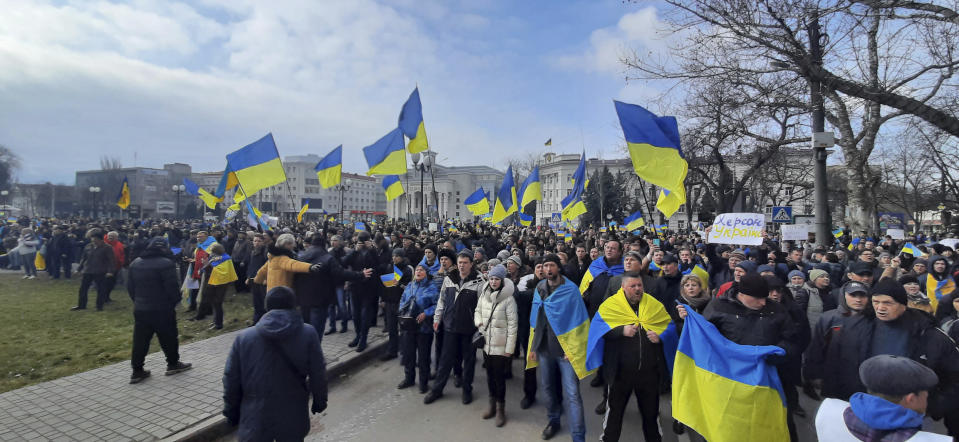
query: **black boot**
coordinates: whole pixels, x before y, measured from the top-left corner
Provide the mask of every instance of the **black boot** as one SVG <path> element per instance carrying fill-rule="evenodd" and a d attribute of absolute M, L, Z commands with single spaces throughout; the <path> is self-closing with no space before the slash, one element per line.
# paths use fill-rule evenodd
<path fill-rule="evenodd" d="M 148 378 L 151 374 L 149 370 L 138 369 L 134 369 L 129 382 L 131 384 L 136 384 Z"/>

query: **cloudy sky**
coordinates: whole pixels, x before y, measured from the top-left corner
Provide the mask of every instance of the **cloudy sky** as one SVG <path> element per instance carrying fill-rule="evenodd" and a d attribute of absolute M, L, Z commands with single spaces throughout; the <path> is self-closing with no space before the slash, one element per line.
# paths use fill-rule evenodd
<path fill-rule="evenodd" d="M 626 48 L 664 54 L 666 45 L 656 3 L 632 4 L 616 0 L 542 1 L 347 0 L 343 1 L 286 0 L 217 0 L 49 1 L 0 0 L 0 142 L 21 156 L 20 182 L 73 182 L 75 170 L 97 169 L 101 155 L 119 156 L 124 166 L 162 167 L 165 162 L 186 162 L 199 171 L 222 170 L 224 155 L 272 131 L 281 155 L 322 154 L 343 143 L 345 171 L 366 171 L 361 149 L 396 127 L 399 109 L 414 87 L 419 84 L 429 142 L 444 164 L 486 164 L 505 168 L 505 158 L 523 151 L 542 151 L 545 139 L 553 138 L 553 151 L 613 156 L 622 137 L 611 102 L 615 98 L 642 104 L 657 93 L 649 84 L 626 82 L 618 58 Z"/>

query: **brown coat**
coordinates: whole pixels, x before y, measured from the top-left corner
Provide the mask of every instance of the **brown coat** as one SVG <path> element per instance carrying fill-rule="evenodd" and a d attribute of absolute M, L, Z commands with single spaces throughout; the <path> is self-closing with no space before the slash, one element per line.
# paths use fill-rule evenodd
<path fill-rule="evenodd" d="M 274 249 L 271 246 L 271 251 L 267 263 L 261 267 L 254 278 L 254 282 L 258 284 L 266 284 L 266 290 L 268 291 L 277 286 L 283 286 L 293 288 L 294 273 L 306 273 L 310 271 L 311 263 L 298 261 L 284 254 L 273 254 Z"/>

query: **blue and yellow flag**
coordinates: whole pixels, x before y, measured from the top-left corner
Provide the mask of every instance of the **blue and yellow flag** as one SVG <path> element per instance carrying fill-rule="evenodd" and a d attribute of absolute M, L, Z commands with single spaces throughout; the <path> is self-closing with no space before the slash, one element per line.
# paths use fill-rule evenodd
<path fill-rule="evenodd" d="M 425 131 L 425 126 L 422 113 L 422 107 L 417 86 L 402 107 L 398 123 L 399 127 L 409 140 L 407 147 L 408 152 L 411 154 L 422 152 L 428 150 L 428 143 Z"/>
<path fill-rule="evenodd" d="M 342 173 L 342 145 L 339 145 L 319 161 L 314 168 L 321 186 L 325 189 L 340 184 Z"/>
<path fill-rule="evenodd" d="M 911 242 L 907 242 L 903 247 L 901 251 L 907 253 L 911 254 L 912 256 L 917 258 L 921 258 L 924 254 L 921 249 L 920 249 Z"/>
<path fill-rule="evenodd" d="M 580 162 L 577 167 L 572 176 L 571 181 L 574 188 L 576 187 L 577 181 L 582 182 L 584 191 L 587 186 L 588 188 L 589 180 L 587 174 L 585 152 L 583 152 L 581 158 Z"/>
<path fill-rule="evenodd" d="M 640 106 L 614 101 L 614 105 L 620 121 L 635 172 L 641 178 L 663 189 L 656 207 L 668 217 L 672 215 L 678 207 L 686 201 L 684 182 L 689 167 L 682 152 L 678 127 L 675 117 L 659 117 Z"/>
<path fill-rule="evenodd" d="M 832 233 L 835 238 L 839 238 L 843 236 L 843 232 L 844 233 L 842 228 L 834 230 L 833 229 Z"/>
<path fill-rule="evenodd" d="M 723 337 L 713 324 L 691 309 L 687 309 L 688 315 L 685 320 L 674 363 L 672 390 L 673 394 L 673 417 L 696 431 L 709 441 L 789 441 L 789 435 L 786 424 L 786 404 L 782 386 L 775 367 L 765 362 L 766 356 L 786 354 L 782 348 L 775 346 L 739 345 Z"/>
<path fill-rule="evenodd" d="M 624 271 L 622 260 L 611 267 L 606 263 L 604 256 L 599 256 L 591 263 L 584 275 L 578 290 L 584 293 L 595 278 L 601 274 L 606 273 L 612 277 L 622 274 Z"/>
<path fill-rule="evenodd" d="M 309 208 L 309 199 L 306 199 L 304 204 L 297 214 L 297 221 L 298 223 L 302 222 L 302 218 Z"/>
<path fill-rule="evenodd" d="M 572 181 L 573 185 L 570 194 L 561 201 L 561 217 L 565 220 L 572 220 L 587 212 L 587 210 L 583 199 L 586 185 L 588 185 L 588 181 L 585 177 L 586 170 L 585 165 L 585 154 L 584 152 L 579 166 L 573 175 Z"/>
<path fill-rule="evenodd" d="M 224 198 L 226 191 L 234 189 L 238 184 L 238 180 L 236 174 L 230 170 L 229 164 L 222 173 L 222 175 L 219 183 L 213 194 L 217 198 L 221 201 Z"/>
<path fill-rule="evenodd" d="M 627 231 L 632 231 L 640 228 L 646 225 L 642 215 L 641 211 L 637 211 L 626 218 L 623 222 Z"/>
<path fill-rule="evenodd" d="M 492 221 L 494 223 L 500 222 L 511 214 L 517 211 L 517 195 L 511 166 L 509 166 L 499 190 L 493 210 Z"/>
<path fill-rule="evenodd" d="M 853 238 L 847 248 L 850 251 L 861 242 L 861 238 L 855 237 L 857 238 Z"/>
<path fill-rule="evenodd" d="M 469 211 L 475 216 L 479 216 L 490 212 L 490 204 L 482 187 L 474 192 L 463 201 Z"/>
<path fill-rule="evenodd" d="M 525 208 L 530 203 L 534 201 L 542 201 L 542 189 L 539 174 L 538 166 L 535 166 L 529 177 L 527 177 L 522 186 L 522 191 L 518 194 L 520 201 L 520 207 Z"/>
<path fill-rule="evenodd" d="M 198 196 L 199 194 L 199 185 L 187 178 L 183 178 L 183 183 L 185 190 L 189 195 Z"/>
<path fill-rule="evenodd" d="M 246 200 L 245 203 L 248 211 L 248 215 L 251 226 L 259 225 L 264 231 L 270 231 L 271 229 L 269 225 L 263 218 L 264 215 L 258 209 L 254 207 L 250 204 L 249 200 Z"/>
<path fill-rule="evenodd" d="M 937 280 L 931 273 L 927 273 L 927 275 L 925 283 L 926 293 L 933 311 L 937 310 L 939 302 L 943 296 L 953 294 L 956 289 L 956 284 L 952 276 L 947 274 L 942 280 Z"/>
<path fill-rule="evenodd" d="M 213 285 L 221 285 L 233 282 L 238 279 L 231 257 L 227 254 L 224 254 L 218 257 L 212 258 L 209 263 L 211 269 L 208 284 Z"/>
<path fill-rule="evenodd" d="M 662 334 L 672 323 L 671 318 L 661 303 L 651 295 L 644 293 L 640 300 L 637 314 L 629 303 L 621 287 L 616 293 L 602 303 L 591 321 L 588 334 L 586 368 L 588 370 L 595 370 L 602 365 L 605 340 L 603 338 L 609 331 L 617 327 L 633 324 L 641 326 L 643 330 L 653 331 L 658 334 Z"/>
<path fill-rule="evenodd" d="M 530 226 L 532 223 L 534 219 L 533 215 L 527 214 L 520 212 L 518 213 L 519 223 L 523 226 Z"/>
<path fill-rule="evenodd" d="M 204 242 L 198 244 L 197 247 L 198 248 L 208 253 L 209 253 L 212 246 L 217 243 L 215 238 L 212 236 L 207 236 L 206 240 L 204 240 Z"/>
<path fill-rule="evenodd" d="M 560 345 L 579 379 L 583 379 L 593 371 L 586 369 L 587 342 L 589 331 L 590 319 L 580 293 L 575 284 L 563 276 L 563 284 L 557 287 L 544 301 L 538 290 L 535 289 L 530 317 L 530 333 L 529 342 L 531 346 L 535 339 L 535 331 L 540 310 L 542 309 L 549 324 L 555 334 Z M 538 362 L 527 359 L 527 369 L 536 367 Z"/>
<path fill-rule="evenodd" d="M 403 141 L 403 135 L 399 127 L 391 131 L 373 144 L 362 149 L 369 168 L 366 175 L 396 175 L 407 173 L 406 160 L 406 154 Z"/>
<path fill-rule="evenodd" d="M 220 199 L 206 190 L 201 188 L 198 188 L 199 197 L 206 205 L 209 209 L 214 210 L 216 206 Z"/>
<path fill-rule="evenodd" d="M 130 191 L 127 177 L 124 177 L 120 190 L 117 197 L 117 206 L 124 210 L 130 205 Z"/>
<path fill-rule="evenodd" d="M 367 230 L 365 224 L 362 222 L 355 222 L 354 225 L 354 229 L 358 231 L 365 231 Z"/>
<path fill-rule="evenodd" d="M 399 282 L 402 276 L 402 272 L 399 268 L 394 265 L 394 268 L 392 273 L 381 275 L 380 279 L 384 286 L 388 287 L 392 287 L 396 286 Z"/>
<path fill-rule="evenodd" d="M 383 178 L 382 185 L 384 189 L 387 201 L 391 201 L 404 193 L 403 187 L 397 175 L 389 175 Z"/>
<path fill-rule="evenodd" d="M 250 195 L 260 190 L 286 181 L 286 176 L 272 134 L 272 132 L 257 141 L 227 155 L 228 169 L 234 173 L 237 181 L 245 194 Z"/>

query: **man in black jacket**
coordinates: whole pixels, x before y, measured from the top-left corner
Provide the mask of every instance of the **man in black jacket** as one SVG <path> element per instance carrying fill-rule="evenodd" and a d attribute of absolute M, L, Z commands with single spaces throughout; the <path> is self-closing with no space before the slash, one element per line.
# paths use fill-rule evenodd
<path fill-rule="evenodd" d="M 637 397 L 645 441 L 655 442 L 661 440 L 658 421 L 660 372 L 664 371 L 660 365 L 662 351 L 658 334 L 650 330 L 646 330 L 635 324 L 615 327 L 604 335 L 605 345 L 602 368 L 608 387 L 608 402 L 601 441 L 619 441 L 625 409 L 632 394 Z M 623 273 L 621 280 L 623 292 L 632 309 L 637 312 L 642 302 L 657 302 L 653 298 L 645 296 L 642 278 L 638 272 Z"/>
<path fill-rule="evenodd" d="M 262 234 L 257 234 L 253 236 L 251 254 L 247 261 L 246 273 L 247 285 L 250 289 L 251 293 L 254 312 L 253 322 L 254 326 L 266 312 L 265 304 L 266 286 L 262 284 L 256 284 L 254 281 L 255 276 L 262 266 L 268 261 L 267 248 L 267 237 Z"/>
<path fill-rule="evenodd" d="M 171 253 L 164 238 L 157 237 L 150 240 L 139 258 L 133 261 L 129 267 L 128 292 L 134 303 L 134 320 L 133 343 L 131 362 L 133 368 L 130 383 L 136 384 L 150 376 L 150 370 L 144 370 L 144 361 L 149 349 L 150 341 L 155 333 L 166 358 L 167 364 L 166 375 L 171 375 L 190 369 L 192 364 L 180 362 L 179 358 L 175 306 L 181 302 L 178 277 Z"/>
<path fill-rule="evenodd" d="M 347 346 L 355 347 L 357 352 L 363 352 L 367 347 L 367 340 L 369 329 L 373 324 L 377 311 L 377 303 L 382 285 L 379 278 L 370 278 L 351 284 L 351 296 L 353 312 L 353 319 L 356 336 Z M 378 260 L 378 253 L 373 247 L 373 242 L 369 233 L 360 231 L 354 252 L 348 256 L 344 263 L 354 270 L 361 269 L 383 269 Z"/>
<path fill-rule="evenodd" d="M 321 342 L 330 304 L 336 302 L 335 287 L 344 281 L 359 281 L 372 275 L 372 269 L 367 268 L 362 273 L 343 269 L 338 261 L 327 251 L 325 236 L 319 232 L 310 237 L 310 247 L 300 253 L 298 260 L 320 265 L 321 271 L 297 274 L 294 280 L 295 292 L 304 322 L 313 326 L 318 335 Z"/>
<path fill-rule="evenodd" d="M 52 279 L 59 279 L 62 269 L 66 279 L 70 279 L 71 275 L 73 258 L 73 243 L 60 225 L 53 227 L 53 236 L 47 245 L 47 267 Z"/>
<path fill-rule="evenodd" d="M 399 303 L 405 288 L 412 280 L 413 270 L 406 256 L 407 249 L 401 248 L 395 248 L 392 252 L 392 264 L 401 271 L 400 279 L 396 284 L 390 287 L 385 287 L 382 292 L 382 297 L 384 316 L 384 320 L 388 334 L 388 342 L 385 354 L 381 356 L 381 360 L 385 361 L 397 358 L 399 347 L 399 340 L 398 317 Z"/>
<path fill-rule="evenodd" d="M 108 297 L 110 287 L 106 281 L 107 277 L 112 277 L 116 267 L 116 257 L 112 248 L 104 242 L 102 229 L 93 228 L 86 234 L 90 242 L 85 251 L 85 259 L 81 264 L 83 275 L 78 294 L 78 304 L 71 308 L 72 312 L 86 309 L 89 287 L 96 282 L 97 289 L 96 308 L 101 312 Z"/>

